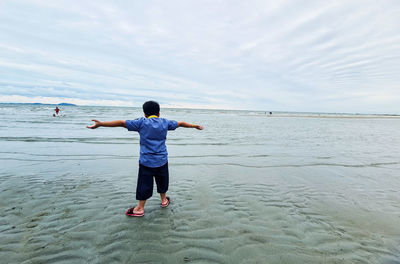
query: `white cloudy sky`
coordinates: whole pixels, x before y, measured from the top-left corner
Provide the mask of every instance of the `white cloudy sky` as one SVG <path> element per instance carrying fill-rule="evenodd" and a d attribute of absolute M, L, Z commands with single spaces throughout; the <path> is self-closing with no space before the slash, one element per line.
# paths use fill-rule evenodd
<path fill-rule="evenodd" d="M 2 0 L 0 4 L 0 102 L 67 102 L 89 105 L 106 105 L 139 106 L 146 100 L 153 99 L 159 101 L 161 106 L 286 111 L 355 112 L 366 113 L 400 113 L 400 0 L 358 0 L 313 1 L 309 0 L 211 1 L 127 1 L 72 1 L 38 1 Z"/>

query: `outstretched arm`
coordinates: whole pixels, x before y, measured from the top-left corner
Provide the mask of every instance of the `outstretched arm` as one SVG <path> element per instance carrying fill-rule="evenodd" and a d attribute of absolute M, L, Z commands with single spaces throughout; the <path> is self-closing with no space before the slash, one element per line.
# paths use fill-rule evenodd
<path fill-rule="evenodd" d="M 194 124 L 190 124 L 186 122 L 179 121 L 178 123 L 178 127 L 194 128 L 199 129 L 197 130 L 202 130 L 205 128 L 202 126 Z"/>
<path fill-rule="evenodd" d="M 91 120 L 96 123 L 91 126 L 87 126 L 87 128 L 94 129 L 101 126 L 106 127 L 125 127 L 126 129 L 126 124 L 124 120 L 118 120 L 102 122 L 97 120 Z"/>

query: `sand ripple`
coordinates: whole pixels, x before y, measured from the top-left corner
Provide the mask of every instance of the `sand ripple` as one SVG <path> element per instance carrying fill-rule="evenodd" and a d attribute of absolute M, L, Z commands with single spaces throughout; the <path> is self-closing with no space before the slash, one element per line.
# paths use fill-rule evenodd
<path fill-rule="evenodd" d="M 1 211 L 0 217 L 2 242 L 0 248 L 0 258 L 8 263 L 200 263 L 266 263 L 321 263 L 395 263 L 397 251 L 389 225 L 388 233 L 366 229 L 340 215 L 340 208 L 326 208 L 319 202 L 324 195 L 329 199 L 329 195 L 311 185 L 293 184 L 278 186 L 271 178 L 255 184 L 232 178 L 230 182 L 219 178 L 202 175 L 201 168 L 196 177 L 190 179 L 179 177 L 171 183 L 172 206 L 162 210 L 156 197 L 149 200 L 144 218 L 139 219 L 127 218 L 123 211 L 134 202 L 134 181 L 125 186 L 106 178 L 77 178 L 67 174 L 62 178 L 48 180 L 35 176 L 16 177 L 11 175 L 2 175 L 0 199 Z M 355 210 L 354 214 L 366 213 Z"/>

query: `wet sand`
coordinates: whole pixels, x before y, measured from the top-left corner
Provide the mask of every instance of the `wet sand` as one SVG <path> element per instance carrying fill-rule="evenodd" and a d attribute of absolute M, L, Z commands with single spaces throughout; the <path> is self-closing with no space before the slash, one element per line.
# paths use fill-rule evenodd
<path fill-rule="evenodd" d="M 342 190 L 342 183 L 299 182 L 291 183 L 300 174 L 310 178 L 317 171 L 326 170 L 322 165 L 315 170 L 304 168 L 243 168 L 232 166 L 211 166 L 214 173 L 210 174 L 210 166 L 191 166 L 172 163 L 171 206 L 161 210 L 157 196 L 149 200 L 143 218 L 129 218 L 124 215 L 124 210 L 134 204 L 134 183 L 128 169 L 116 174 L 105 174 L 96 178 L 85 173 L 78 175 L 65 174 L 48 180 L 32 175 L 23 177 L 3 176 L 1 185 L 1 259 L 7 263 L 177 263 L 388 263 L 397 263 L 399 211 L 387 212 L 377 210 L 380 203 L 369 197 L 363 186 Z M 391 202 L 393 209 L 399 208 L 398 189 L 381 190 L 381 195 Z M 248 173 L 253 175 L 251 180 L 245 180 Z M 329 175 L 335 172 L 324 171 Z M 180 171 L 190 172 L 183 175 Z M 80 162 L 80 166 L 85 166 L 84 162 Z"/>
<path fill-rule="evenodd" d="M 6 129 L 0 129 L 1 146 L 0 197 L 0 262 L 5 263 L 378 263 L 391 264 L 400 263 L 400 176 L 398 124 L 391 120 L 303 119 L 299 118 L 269 119 L 257 117 L 242 117 L 233 113 L 224 118 L 218 113 L 204 115 L 196 111 L 187 113 L 185 120 L 198 120 L 209 129 L 195 135 L 191 130 L 178 130 L 168 138 L 171 206 L 162 209 L 156 193 L 147 203 L 144 218 L 131 218 L 124 215 L 125 210 L 136 203 L 135 198 L 138 152 L 137 138 L 122 130 L 99 130 L 95 132 L 82 129 L 87 117 L 83 115 L 70 120 L 44 121 L 28 131 L 19 130 L 26 122 L 13 123 Z M 42 126 L 47 123 L 51 126 L 59 126 L 60 135 L 56 137 Z M 249 131 L 248 124 L 258 123 L 259 128 Z M 122 110 L 112 113 L 106 108 L 107 115 L 118 116 Z M 219 123 L 213 123 L 218 116 Z"/>

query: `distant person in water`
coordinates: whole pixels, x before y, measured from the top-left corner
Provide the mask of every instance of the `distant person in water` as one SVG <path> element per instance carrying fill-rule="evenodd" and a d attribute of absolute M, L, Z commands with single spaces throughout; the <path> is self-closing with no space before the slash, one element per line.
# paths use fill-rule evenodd
<path fill-rule="evenodd" d="M 194 128 L 202 130 L 202 126 L 179 121 L 179 122 L 162 118 L 160 118 L 160 107 L 158 103 L 154 101 L 148 101 L 143 104 L 144 117 L 133 120 L 119 120 L 104 122 L 93 119 L 95 123 L 87 128 L 94 129 L 100 127 L 124 127 L 131 131 L 137 131 L 140 136 L 140 151 L 139 168 L 136 192 L 136 200 L 138 200 L 138 205 L 128 209 L 125 213 L 127 216 L 140 217 L 144 215 L 144 209 L 146 201 L 152 196 L 154 183 L 153 176 L 156 182 L 157 191 L 160 195 L 161 201 L 161 207 L 164 208 L 168 206 L 170 202 L 170 198 L 166 194 L 168 190 L 169 184 L 168 156 L 167 149 L 165 144 L 168 130 L 174 130 L 179 127 Z"/>
<path fill-rule="evenodd" d="M 53 110 L 55 110 L 55 114 L 52 115 L 55 116 L 59 114 L 60 109 L 57 107 Z"/>

